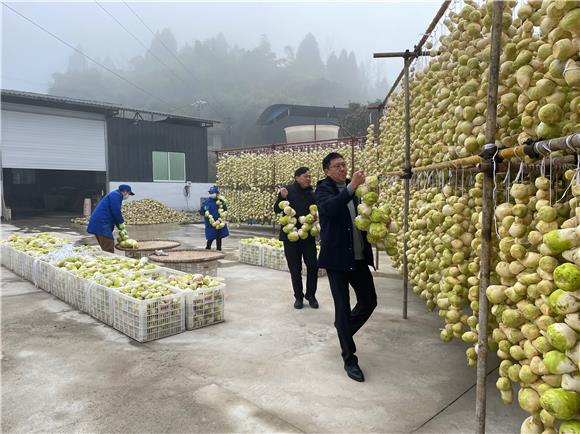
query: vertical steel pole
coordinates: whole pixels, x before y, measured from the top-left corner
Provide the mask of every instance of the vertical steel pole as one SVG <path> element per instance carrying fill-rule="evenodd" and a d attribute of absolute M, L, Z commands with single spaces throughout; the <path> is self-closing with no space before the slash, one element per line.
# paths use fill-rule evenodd
<path fill-rule="evenodd" d="M 407 260 L 409 220 L 408 217 L 409 211 L 410 189 L 410 179 L 405 175 L 404 182 L 404 204 L 403 243 L 403 303 L 402 318 L 407 320 L 408 296 L 408 288 L 409 284 L 408 277 L 408 258 Z M 406 174 L 410 173 L 411 168 L 410 143 L 410 98 L 409 75 L 409 69 L 412 58 L 408 50 L 407 54 L 404 58 L 404 66 L 405 86 L 404 90 L 405 108 L 405 170 Z"/>
<path fill-rule="evenodd" d="M 490 280 L 492 229 L 492 219 L 494 211 L 493 194 L 493 175 L 488 159 L 482 165 L 484 172 L 482 211 L 482 239 L 480 257 L 479 315 L 478 352 L 476 395 L 476 433 L 485 434 L 486 418 L 486 390 L 488 323 L 489 307 L 486 292 Z M 495 143 L 499 73 L 499 62 L 501 47 L 502 17 L 504 2 L 500 1 L 493 2 L 492 17 L 491 43 L 490 62 L 489 69 L 486 128 L 485 134 L 486 144 L 492 147 Z"/>

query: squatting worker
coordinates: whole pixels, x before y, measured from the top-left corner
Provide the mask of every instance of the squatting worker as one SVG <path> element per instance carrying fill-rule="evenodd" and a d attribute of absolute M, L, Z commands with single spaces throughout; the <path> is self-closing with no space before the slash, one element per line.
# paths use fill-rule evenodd
<path fill-rule="evenodd" d="M 363 170 L 355 172 L 351 180 L 347 179 L 347 167 L 344 159 L 340 154 L 333 152 L 324 157 L 322 164 L 326 178 L 318 182 L 315 194 L 321 225 L 321 248 L 319 256 L 319 267 L 326 269 L 335 306 L 335 326 L 337 330 L 344 362 L 344 367 L 349 377 L 360 382 L 364 381 L 364 375 L 358 364 L 353 336 L 368 320 L 377 304 L 377 300 L 373 278 L 369 269 L 373 264 L 372 249 L 366 238 L 353 224 L 357 213 L 358 200 L 354 194 L 357 187 L 364 183 L 365 177 Z M 353 287 L 357 300 L 356 306 L 350 310 L 349 284 Z"/>
<path fill-rule="evenodd" d="M 121 211 L 122 207 L 122 202 L 134 194 L 130 186 L 123 184 L 116 189 L 107 194 L 97 205 L 90 218 L 89 224 L 87 228 L 87 232 L 96 236 L 98 242 L 102 250 L 110 253 L 114 253 L 114 245 L 113 228 L 124 223 L 123 215 Z"/>
<path fill-rule="evenodd" d="M 303 306 L 303 297 L 307 300 L 312 308 L 319 309 L 319 304 L 315 296 L 317 288 L 318 271 L 316 242 L 314 237 L 310 235 L 305 239 L 300 239 L 291 242 L 281 227 L 279 240 L 284 242 L 284 251 L 291 277 L 295 300 L 294 307 L 300 310 Z M 274 208 L 276 214 L 281 212 L 279 205 L 281 201 L 288 201 L 290 207 L 294 209 L 297 217 L 311 214 L 310 206 L 315 205 L 315 200 L 311 182 L 311 174 L 308 167 L 299 167 L 294 174 L 294 182 L 288 186 L 280 190 Z M 306 295 L 303 291 L 302 270 L 302 258 L 307 268 Z M 295 227 L 299 229 L 302 225 L 298 222 Z"/>
<path fill-rule="evenodd" d="M 218 251 L 222 251 L 222 239 L 230 235 L 225 219 L 227 208 L 224 197 L 220 196 L 217 186 L 213 186 L 208 190 L 209 196 L 203 203 L 199 211 L 205 218 L 205 227 L 206 249 L 210 250 L 214 240 L 216 240 L 216 247 Z"/>

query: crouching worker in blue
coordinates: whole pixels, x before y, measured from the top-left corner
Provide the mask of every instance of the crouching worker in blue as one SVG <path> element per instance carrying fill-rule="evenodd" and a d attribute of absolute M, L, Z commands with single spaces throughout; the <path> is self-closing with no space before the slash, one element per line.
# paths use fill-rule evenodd
<path fill-rule="evenodd" d="M 110 253 L 114 253 L 114 243 L 113 230 L 116 225 L 121 230 L 124 225 L 124 221 L 121 210 L 123 201 L 134 195 L 129 185 L 122 184 L 117 189 L 107 194 L 97 205 L 90 218 L 89 224 L 87 228 L 87 232 L 96 236 L 98 242 L 102 250 Z"/>
<path fill-rule="evenodd" d="M 219 195 L 218 187 L 212 186 L 209 190 L 209 197 L 203 203 L 199 213 L 205 217 L 205 235 L 207 242 L 206 249 L 210 250 L 214 239 L 216 242 L 217 251 L 222 251 L 222 239 L 228 236 L 229 233 L 226 221 L 227 215 L 227 208 L 225 198 Z"/>
<path fill-rule="evenodd" d="M 351 181 L 347 177 L 347 167 L 344 159 L 340 154 L 333 152 L 324 157 L 322 164 L 326 178 L 318 182 L 315 194 L 321 226 L 320 252 L 318 260 L 319 267 L 326 269 L 335 307 L 335 325 L 338 334 L 345 369 L 349 377 L 356 381 L 364 382 L 364 375 L 358 364 L 353 336 L 369 319 L 377 304 L 377 299 L 372 275 L 368 267 L 373 265 L 372 249 L 364 234 L 357 229 L 354 223 L 357 212 L 358 200 L 354 194 L 357 187 L 365 182 L 365 176 L 362 170 L 354 173 Z M 353 287 L 357 300 L 356 306 L 351 310 L 350 303 L 349 284 Z"/>

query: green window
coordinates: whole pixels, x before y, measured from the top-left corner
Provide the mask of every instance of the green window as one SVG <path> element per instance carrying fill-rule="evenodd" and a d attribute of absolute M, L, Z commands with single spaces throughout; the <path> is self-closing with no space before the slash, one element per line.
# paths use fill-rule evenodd
<path fill-rule="evenodd" d="M 164 152 L 154 151 L 152 156 L 153 162 L 153 181 L 179 181 L 183 182 L 186 180 L 185 159 L 185 154 L 176 152 Z"/>

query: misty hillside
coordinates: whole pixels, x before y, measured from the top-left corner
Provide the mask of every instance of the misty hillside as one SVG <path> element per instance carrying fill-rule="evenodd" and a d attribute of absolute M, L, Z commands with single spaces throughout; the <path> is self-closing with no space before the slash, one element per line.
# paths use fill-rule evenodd
<path fill-rule="evenodd" d="M 220 120 L 226 131 L 226 145 L 236 146 L 254 144 L 257 140 L 256 119 L 265 108 L 274 103 L 286 103 L 345 107 L 351 102 L 365 102 L 381 97 L 388 86 L 384 79 L 369 86 L 370 80 L 363 66 L 358 63 L 355 54 L 344 49 L 330 54 L 327 59 L 322 58 L 317 40 L 309 32 L 297 47 L 286 47 L 284 57 L 274 53 L 266 36 L 262 36 L 259 45 L 252 49 L 244 49 L 228 42 L 221 33 L 212 38 L 179 46 L 171 30 L 165 29 L 156 33 L 144 55 L 131 58 L 129 66 L 118 67 L 108 58 L 97 60 L 110 71 L 90 62 L 79 52 L 72 53 L 67 70 L 63 73 L 55 73 L 48 93 L 86 99 L 103 100 L 135 107 L 146 108 Z M 129 87 L 126 81 L 112 76 L 113 72 L 135 84 Z M 363 134 L 364 130 L 352 133 Z"/>

